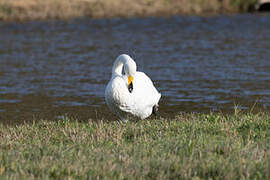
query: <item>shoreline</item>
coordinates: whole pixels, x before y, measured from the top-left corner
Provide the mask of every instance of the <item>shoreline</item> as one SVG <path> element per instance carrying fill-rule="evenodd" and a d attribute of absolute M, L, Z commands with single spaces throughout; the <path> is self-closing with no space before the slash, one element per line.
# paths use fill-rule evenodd
<path fill-rule="evenodd" d="M 197 0 L 193 1 L 185 0 L 146 0 L 148 1 L 140 0 L 131 1 L 125 0 L 119 0 L 115 1 L 111 0 L 68 0 L 70 1 L 59 0 L 55 1 L 51 0 L 44 1 L 40 0 L 15 0 L 11 1 L 7 0 L 0 1 L 0 21 L 5 22 L 14 22 L 40 20 L 68 20 L 77 18 L 86 17 L 97 19 L 102 18 L 120 18 L 143 17 L 167 17 L 179 15 L 207 15 L 228 14 L 252 12 L 255 8 L 256 0 L 245 0 L 247 1 L 240 0 L 236 1 L 230 0 Z"/>

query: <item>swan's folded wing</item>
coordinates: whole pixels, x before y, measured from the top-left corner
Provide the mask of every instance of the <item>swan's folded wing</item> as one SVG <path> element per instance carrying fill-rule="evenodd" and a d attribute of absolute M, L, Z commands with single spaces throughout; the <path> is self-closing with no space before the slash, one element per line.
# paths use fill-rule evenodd
<path fill-rule="evenodd" d="M 135 77 L 134 80 L 134 88 L 136 88 L 136 93 L 137 99 L 140 99 L 140 102 L 137 102 L 143 104 L 146 106 L 151 106 L 151 107 L 157 104 L 158 104 L 161 95 L 154 86 L 153 82 L 151 80 L 145 73 L 141 72 L 137 72 Z"/>

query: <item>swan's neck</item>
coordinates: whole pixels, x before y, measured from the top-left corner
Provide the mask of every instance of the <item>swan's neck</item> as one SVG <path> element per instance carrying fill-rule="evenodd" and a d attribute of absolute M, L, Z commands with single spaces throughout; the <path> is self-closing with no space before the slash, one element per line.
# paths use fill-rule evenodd
<path fill-rule="evenodd" d="M 126 74 L 130 75 L 134 75 L 136 72 L 136 64 L 133 59 L 129 56 L 125 54 L 123 54 L 119 56 L 118 57 L 115 61 L 112 69 L 112 77 L 115 76 L 123 76 L 122 71 L 123 73 L 123 66 L 124 68 L 125 76 Z"/>
<path fill-rule="evenodd" d="M 122 76 L 120 75 L 122 75 L 123 65 L 123 61 L 121 59 L 117 59 L 119 60 L 116 60 L 113 66 L 112 70 L 112 74 L 113 76 L 118 75 Z"/>

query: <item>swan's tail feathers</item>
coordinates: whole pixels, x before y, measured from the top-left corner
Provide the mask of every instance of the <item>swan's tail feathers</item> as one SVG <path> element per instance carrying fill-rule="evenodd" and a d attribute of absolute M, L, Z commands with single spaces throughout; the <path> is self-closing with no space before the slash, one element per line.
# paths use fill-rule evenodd
<path fill-rule="evenodd" d="M 153 113 L 156 117 L 158 114 L 158 105 L 154 105 L 152 111 L 152 115 Z"/>

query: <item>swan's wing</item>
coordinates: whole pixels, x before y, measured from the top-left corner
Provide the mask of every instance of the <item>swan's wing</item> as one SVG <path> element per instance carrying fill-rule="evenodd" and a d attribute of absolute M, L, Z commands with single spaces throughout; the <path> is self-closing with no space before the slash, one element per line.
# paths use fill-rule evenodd
<path fill-rule="evenodd" d="M 141 72 L 136 72 L 136 74 L 134 80 L 134 95 L 137 102 L 138 103 L 142 104 L 145 106 L 150 106 L 151 108 L 158 103 L 161 96 L 161 95 L 154 86 L 152 81 L 151 80 L 145 73 Z"/>

